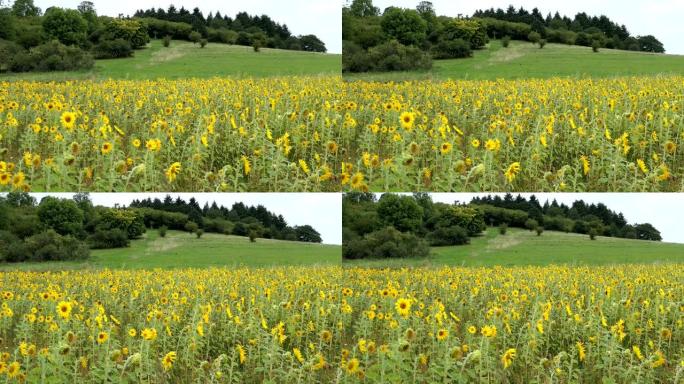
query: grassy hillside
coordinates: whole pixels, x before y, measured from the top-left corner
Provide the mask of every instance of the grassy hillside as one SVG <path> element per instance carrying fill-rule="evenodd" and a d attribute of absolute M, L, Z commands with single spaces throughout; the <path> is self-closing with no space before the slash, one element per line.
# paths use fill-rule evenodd
<path fill-rule="evenodd" d="M 106 79 L 156 79 L 161 77 L 170 79 L 177 78 L 204 78 L 232 76 L 237 77 L 259 77 L 289 75 L 339 74 L 341 70 L 341 55 L 281 50 L 263 48 L 258 54 L 250 47 L 210 43 L 203 49 L 189 42 L 173 41 L 169 48 L 164 48 L 160 40 L 153 40 L 148 48 L 136 51 L 134 58 L 106 60 L 97 60 L 93 70 L 84 72 L 61 72 L 0 75 L 0 80 L 24 79 L 33 80 Z"/>
<path fill-rule="evenodd" d="M 147 268 L 198 268 L 226 266 L 231 267 L 259 267 L 299 265 L 332 265 L 339 264 L 341 260 L 341 246 L 325 245 L 262 239 L 257 239 L 256 243 L 250 243 L 249 238 L 214 234 L 204 234 L 200 240 L 188 233 L 169 231 L 165 238 L 160 238 L 155 230 L 148 230 L 144 238 L 132 242 L 129 248 L 105 250 L 94 250 L 90 259 L 84 262 L 59 262 L 8 264 L 2 266 L 2 270 L 28 269 L 35 270 L 75 269 L 84 268 L 121 268 L 130 269 Z"/>
<path fill-rule="evenodd" d="M 566 264 L 589 265 L 618 264 L 684 263 L 684 244 L 663 243 L 600 237 L 592 242 L 587 235 L 570 234 L 555 232 L 545 232 L 539 237 L 535 233 L 518 229 L 509 229 L 506 235 L 500 235 L 497 229 L 489 229 L 484 235 L 473 239 L 469 245 L 450 247 L 434 247 L 430 259 L 396 260 L 350 261 L 345 264 L 376 267 L 389 266 L 457 265 L 470 266 L 496 266 Z"/>
<path fill-rule="evenodd" d="M 354 80 L 400 81 L 405 80 L 434 79 L 438 80 L 453 79 L 471 79 L 484 80 L 528 78 L 547 78 L 556 76 L 591 77 L 603 77 L 637 75 L 684 74 L 684 56 L 656 54 L 604 49 L 595 54 L 591 48 L 548 43 L 543 50 L 528 42 L 512 41 L 509 48 L 503 48 L 500 41 L 491 41 L 486 49 L 475 51 L 472 59 L 435 60 L 432 70 L 425 72 L 404 72 L 369 74 L 344 74 L 345 79 Z"/>

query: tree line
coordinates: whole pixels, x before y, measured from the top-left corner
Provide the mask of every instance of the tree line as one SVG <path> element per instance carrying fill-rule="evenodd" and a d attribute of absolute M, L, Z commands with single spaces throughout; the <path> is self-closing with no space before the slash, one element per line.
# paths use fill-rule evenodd
<path fill-rule="evenodd" d="M 418 193 L 411 195 L 384 194 L 378 199 L 373 193 L 346 193 L 343 198 L 343 258 L 348 259 L 426 257 L 430 254 L 430 246 L 451 246 L 468 244 L 473 237 L 480 236 L 487 227 L 498 227 L 503 235 L 509 227 L 521 228 L 534 231 L 540 236 L 546 230 L 578 233 L 588 235 L 593 241 L 598 236 L 604 236 L 656 241 L 662 240 L 659 231 L 649 223 L 630 225 L 621 213 L 612 211 L 604 204 L 588 204 L 582 200 L 577 200 L 570 206 L 553 201 L 541 204 L 534 195 L 527 199 L 519 195 L 491 196 L 474 198 L 471 202 L 447 204 L 433 201 L 428 193 Z"/>
<path fill-rule="evenodd" d="M 112 17 L 98 15 L 94 3 L 90 1 L 82 1 L 75 10 L 56 6 L 48 8 L 44 13 L 32 0 L 15 0 L 11 6 L 0 4 L 0 72 L 59 71 L 89 69 L 93 67 L 95 59 L 106 59 L 132 57 L 136 50 L 144 48 L 153 38 L 164 39 L 164 46 L 169 46 L 171 39 L 187 40 L 198 44 L 202 49 L 208 42 L 252 46 L 256 52 L 262 47 L 317 52 L 326 52 L 325 44 L 315 35 L 293 36 L 286 25 L 277 23 L 268 16 L 251 16 L 243 12 L 239 13 L 233 18 L 210 13 L 206 18 L 197 7 L 191 12 L 183 8 L 178 10 L 172 5 L 166 10 L 138 10 L 133 17 L 124 16 Z"/>
<path fill-rule="evenodd" d="M 478 10 L 471 16 L 460 15 L 456 17 L 438 16 L 431 1 L 421 1 L 414 10 L 390 6 L 381 13 L 379 8 L 374 6 L 372 0 L 352 0 L 343 7 L 343 71 L 348 72 L 423 70 L 431 68 L 434 59 L 470 58 L 474 51 L 485 47 L 490 39 L 501 39 L 506 48 L 510 39 L 537 42 L 541 48 L 548 42 L 592 47 L 596 52 L 601 47 L 652 52 L 664 52 L 664 46 L 653 35 L 632 37 L 624 25 L 618 25 L 605 16 L 591 17 L 584 13 L 577 14 L 573 20 L 557 14 L 544 18 L 536 7 L 531 13 L 523 8 L 517 10 L 511 6 L 506 12 L 501 9 Z"/>
<path fill-rule="evenodd" d="M 153 200 L 136 201 L 128 207 L 122 206 L 111 207 L 95 206 L 87 194 L 77 194 L 71 199 L 64 199 L 48 196 L 38 202 L 30 194 L 13 192 L 0 197 L 0 263 L 7 262 L 80 260 L 89 258 L 91 249 L 128 248 L 131 240 L 139 239 L 150 229 L 157 229 L 163 238 L 168 230 L 178 230 L 193 233 L 199 238 L 206 232 L 249 237 L 253 243 L 258 238 L 278 238 L 294 241 L 320 243 L 322 239 L 317 231 L 309 225 L 290 227 L 282 216 L 270 212 L 262 206 L 248 207 L 241 203 L 234 204 L 232 210 L 212 204 L 201 210 L 194 199 L 187 203 L 179 199 L 174 200 L 168 197 L 163 201 Z"/>

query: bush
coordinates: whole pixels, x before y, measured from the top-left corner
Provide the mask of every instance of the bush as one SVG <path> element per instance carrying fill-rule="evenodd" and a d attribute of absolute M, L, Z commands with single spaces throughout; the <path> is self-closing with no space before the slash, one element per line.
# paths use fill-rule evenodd
<path fill-rule="evenodd" d="M 158 230 L 159 235 L 161 238 L 165 238 L 168 230 L 168 227 L 164 226 L 161 226 Z"/>
<path fill-rule="evenodd" d="M 541 38 L 541 34 L 535 31 L 533 31 L 529 33 L 526 39 L 534 44 L 540 42 Z"/>
<path fill-rule="evenodd" d="M 147 26 L 148 34 L 153 37 L 158 38 L 165 36 L 169 36 L 174 39 L 181 40 L 187 40 L 192 31 L 192 27 L 190 24 L 179 22 L 174 22 L 152 18 L 142 18 L 141 21 Z"/>
<path fill-rule="evenodd" d="M 133 56 L 133 49 L 128 41 L 121 39 L 114 40 L 105 40 L 101 42 L 95 47 L 94 52 L 96 59 L 107 59 L 124 58 Z"/>
<path fill-rule="evenodd" d="M 588 234 L 590 238 L 590 240 L 596 240 L 596 238 L 598 235 L 598 231 L 595 229 L 593 228 L 588 231 Z"/>
<path fill-rule="evenodd" d="M 26 51 L 19 45 L 11 41 L 0 40 L 0 72 L 5 72 L 10 70 L 15 60 L 14 60 L 17 55 L 22 54 L 27 55 Z"/>
<path fill-rule="evenodd" d="M 458 38 L 453 40 L 441 40 L 432 48 L 432 52 L 433 58 L 437 59 L 441 59 L 464 58 L 472 56 L 471 44 L 462 39 Z"/>
<path fill-rule="evenodd" d="M 249 239 L 252 243 L 256 242 L 257 235 L 256 231 L 250 231 L 249 234 Z"/>
<path fill-rule="evenodd" d="M 464 245 L 470 243 L 470 239 L 466 230 L 459 226 L 452 226 L 450 227 L 441 227 L 436 229 L 427 235 L 427 238 L 432 246 Z"/>
<path fill-rule="evenodd" d="M 104 208 L 100 210 L 100 221 L 97 225 L 97 230 L 104 230 L 119 229 L 125 233 L 129 239 L 136 239 L 141 237 L 146 231 L 145 221 L 141 212 L 135 209 Z"/>
<path fill-rule="evenodd" d="M 538 224 L 537 220 L 533 219 L 529 218 L 531 219 L 526 220 L 524 225 L 526 229 L 533 231 L 539 227 L 539 222 Z"/>
<path fill-rule="evenodd" d="M 204 230 L 208 233 L 229 234 L 233 232 L 233 223 L 227 220 L 221 219 L 209 219 L 205 218 L 203 225 Z"/>
<path fill-rule="evenodd" d="M 10 232 L 6 231 L 0 231 L 0 262 L 10 261 L 8 259 L 10 248 L 17 243 L 21 243 L 21 240 L 15 235 Z"/>
<path fill-rule="evenodd" d="M 414 258 L 427 257 L 430 251 L 426 242 L 411 233 L 402 233 L 391 227 L 390 227 L 368 234 L 361 239 L 357 239 L 347 242 L 343 247 L 343 257 L 347 259 L 382 258 Z"/>
<path fill-rule="evenodd" d="M 541 49 L 543 49 L 547 43 L 547 40 L 545 39 L 540 39 L 538 42 L 540 50 Z"/>
<path fill-rule="evenodd" d="M 203 48 L 207 45 L 208 41 L 207 39 L 201 39 L 199 43 L 200 43 L 200 47 Z"/>
<path fill-rule="evenodd" d="M 90 69 L 94 66 L 94 61 L 92 56 L 79 48 L 75 47 L 68 47 L 55 40 L 33 48 L 30 52 L 17 54 L 11 61 L 9 70 L 15 72 L 46 71 L 66 71 L 75 70 Z"/>
<path fill-rule="evenodd" d="M 510 44 L 511 39 L 510 36 L 504 36 L 502 39 L 502 45 L 504 48 L 508 48 Z"/>
<path fill-rule="evenodd" d="M 163 37 L 162 43 L 163 41 L 163 46 L 167 48 L 170 47 L 171 41 L 171 36 L 167 35 Z"/>
<path fill-rule="evenodd" d="M 117 19 L 112 19 L 106 23 L 101 39 L 106 40 L 116 40 L 121 39 L 129 43 L 133 50 L 142 48 L 149 43 L 150 39 L 147 25 L 143 22 L 139 20 Z"/>
<path fill-rule="evenodd" d="M 199 43 L 202 38 L 202 35 L 198 32 L 196 31 L 192 31 L 188 36 L 189 41 L 190 41 L 194 44 L 195 44 Z"/>
<path fill-rule="evenodd" d="M 204 230 L 200 228 L 201 229 L 197 229 L 195 232 L 197 239 L 200 239 L 204 233 Z"/>
<path fill-rule="evenodd" d="M 541 235 L 544 231 L 543 227 L 539 226 L 536 229 L 537 236 L 541 236 Z"/>
<path fill-rule="evenodd" d="M 499 233 L 502 235 L 506 235 L 508 227 L 508 225 L 504 223 L 499 226 Z"/>
<path fill-rule="evenodd" d="M 190 233 L 195 233 L 199 228 L 199 227 L 195 222 L 189 221 L 185 224 L 184 228 L 185 230 L 186 231 Z"/>
<path fill-rule="evenodd" d="M 260 51 L 261 46 L 260 43 L 256 42 L 254 42 L 252 46 L 253 47 L 253 51 L 256 53 L 260 52 Z"/>
<path fill-rule="evenodd" d="M 594 53 L 598 53 L 600 48 L 601 48 L 601 44 L 598 40 L 594 40 L 592 43 L 592 49 Z"/>
<path fill-rule="evenodd" d="M 28 258 L 23 260 L 15 260 L 18 261 L 56 261 L 77 260 L 86 259 L 89 255 L 89 250 L 86 244 L 70 236 L 64 237 L 52 230 L 50 230 L 31 236 L 24 241 L 24 246 L 22 250 Z"/>
<path fill-rule="evenodd" d="M 126 248 L 131 244 L 127 234 L 123 230 L 116 228 L 108 230 L 98 230 L 88 238 L 88 243 L 92 249 Z"/>
<path fill-rule="evenodd" d="M 429 53 L 423 51 L 416 47 L 411 46 L 407 47 L 394 40 L 369 49 L 369 60 L 375 66 L 370 70 L 375 71 L 398 71 L 421 70 L 426 70 L 432 68 L 432 59 Z"/>

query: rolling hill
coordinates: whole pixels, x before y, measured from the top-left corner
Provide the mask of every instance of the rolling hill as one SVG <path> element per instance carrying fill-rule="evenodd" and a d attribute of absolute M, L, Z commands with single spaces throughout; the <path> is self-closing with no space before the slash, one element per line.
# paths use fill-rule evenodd
<path fill-rule="evenodd" d="M 506 79 L 564 77 L 603 77 L 669 74 L 684 74 L 684 56 L 602 49 L 598 53 L 594 53 L 591 48 L 548 43 L 543 49 L 529 42 L 511 41 L 509 48 L 503 48 L 500 40 L 490 41 L 486 49 L 474 51 L 474 57 L 465 59 L 435 60 L 431 71 L 352 74 L 344 74 L 345 80 L 395 81 L 432 79 L 436 80 L 457 79 L 487 80 Z"/>
<path fill-rule="evenodd" d="M 339 75 L 341 70 L 341 55 L 282 50 L 263 48 L 257 54 L 251 47 L 209 43 L 205 49 L 186 41 L 173 41 L 169 48 L 164 48 L 160 40 L 153 40 L 147 49 L 135 51 L 134 57 L 122 59 L 97 60 L 92 70 L 81 72 L 61 72 L 10 74 L 0 75 L 0 80 L 37 80 L 41 81 L 83 79 L 150 79 L 165 78 L 170 79 L 183 78 L 242 77 L 261 77 L 295 75 Z"/>
<path fill-rule="evenodd" d="M 132 241 L 129 248 L 101 250 L 92 250 L 90 260 L 82 262 L 56 262 L 4 264 L 0 270 L 48 270 L 98 268 L 149 269 L 227 267 L 261 267 L 284 266 L 318 266 L 339 264 L 341 260 L 341 246 L 262 239 L 257 239 L 256 243 L 250 243 L 249 238 L 206 233 L 199 240 L 195 235 L 183 232 L 169 231 L 165 238 L 161 238 L 156 230 L 148 230 L 143 239 Z"/>
<path fill-rule="evenodd" d="M 534 232 L 517 229 L 509 229 L 506 235 L 500 235 L 497 229 L 489 228 L 484 235 L 472 239 L 470 245 L 447 247 L 433 247 L 431 256 L 426 259 L 398 260 L 347 261 L 344 264 L 375 267 L 424 266 L 454 265 L 463 266 L 504 266 L 561 264 L 582 265 L 628 264 L 684 263 L 684 244 L 665 243 L 601 237 L 592 242 L 587 235 L 569 234 L 557 232 L 545 232 L 539 237 Z"/>

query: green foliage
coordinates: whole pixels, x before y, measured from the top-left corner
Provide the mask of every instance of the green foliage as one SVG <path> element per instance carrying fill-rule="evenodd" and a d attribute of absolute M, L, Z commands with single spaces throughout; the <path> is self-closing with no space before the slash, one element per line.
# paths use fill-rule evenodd
<path fill-rule="evenodd" d="M 113 19 L 105 24 L 103 33 L 100 39 L 103 40 L 119 40 L 119 39 L 127 41 L 132 49 L 140 49 L 144 47 L 149 43 L 150 39 L 147 26 L 144 22 L 139 20 L 117 19 Z"/>
<path fill-rule="evenodd" d="M 88 24 L 81 14 L 77 10 L 58 8 L 60 7 L 51 7 L 46 12 L 43 18 L 43 28 L 47 36 L 52 39 L 56 39 L 66 45 L 72 45 L 81 46 L 85 44 L 88 30 Z"/>
<path fill-rule="evenodd" d="M 94 64 L 93 57 L 89 54 L 77 47 L 68 47 L 55 40 L 36 47 L 27 52 L 22 51 L 15 54 L 9 58 L 8 69 L 13 72 L 37 72 L 60 71 L 88 69 L 92 68 Z"/>
<path fill-rule="evenodd" d="M 395 40 L 370 48 L 367 52 L 353 43 L 347 43 L 344 45 L 343 64 L 343 71 L 356 72 L 397 71 L 422 70 L 431 68 L 432 64 L 430 55 L 416 47 L 408 47 L 401 44 Z"/>
<path fill-rule="evenodd" d="M 129 247 L 130 241 L 126 232 L 118 228 L 103 230 L 100 229 L 88 237 L 88 243 L 91 249 L 103 249 L 124 248 Z"/>
<path fill-rule="evenodd" d="M 207 36 L 209 42 L 221 43 L 226 44 L 232 45 L 236 43 L 238 36 L 238 32 L 232 30 L 222 29 L 215 29 L 209 28 Z"/>
<path fill-rule="evenodd" d="M 643 224 L 639 224 L 635 226 L 636 239 L 642 240 L 657 241 L 661 241 L 662 239 L 660 232 L 654 227 L 648 223 Z"/>
<path fill-rule="evenodd" d="M 199 228 L 199 226 L 195 223 L 191 221 L 189 221 L 185 224 L 184 228 L 186 232 L 192 233 L 196 232 Z"/>
<path fill-rule="evenodd" d="M 34 0 L 15 0 L 11 8 L 13 16 L 21 18 L 34 17 L 40 16 L 41 12 L 40 8 L 34 5 Z"/>
<path fill-rule="evenodd" d="M 598 40 L 594 40 L 592 43 L 592 51 L 596 53 L 598 53 L 600 48 L 601 48 L 601 44 Z"/>
<path fill-rule="evenodd" d="M 167 35 L 163 37 L 163 46 L 167 48 L 170 47 L 171 41 L 171 36 Z"/>
<path fill-rule="evenodd" d="M 389 193 L 382 195 L 377 204 L 377 213 L 380 219 L 386 224 L 396 229 L 401 232 L 416 232 L 420 227 L 422 222 L 423 212 L 422 207 L 418 205 L 414 198 L 410 196 L 403 196 Z"/>
<path fill-rule="evenodd" d="M 97 228 L 101 231 L 108 231 L 118 229 L 125 233 L 129 239 L 136 239 L 141 237 L 146 231 L 145 221 L 143 214 L 134 209 L 104 208 L 100 210 L 100 219 Z"/>
<path fill-rule="evenodd" d="M 124 58 L 133 56 L 133 49 L 128 41 L 121 39 L 117 39 L 113 40 L 105 40 L 99 43 L 94 49 L 95 59 L 107 59 Z"/>
<path fill-rule="evenodd" d="M 538 42 L 540 50 L 541 49 L 542 49 L 546 46 L 547 42 L 547 40 L 545 39 L 540 39 Z"/>
<path fill-rule="evenodd" d="M 539 224 L 537 220 L 533 219 L 529 218 L 531 219 L 526 220 L 524 226 L 526 229 L 531 230 L 536 230 L 538 227 L 539 229 Z"/>
<path fill-rule="evenodd" d="M 444 25 L 440 35 L 440 40 L 452 41 L 458 39 L 464 40 L 469 43 L 471 49 L 481 49 L 488 43 L 487 29 L 484 24 L 477 20 L 458 19 L 454 19 Z"/>
<path fill-rule="evenodd" d="M 82 212 L 73 200 L 61 199 L 49 196 L 44 198 L 39 205 L 37 210 L 37 214 L 41 222 L 49 228 L 61 235 L 80 235 L 83 230 L 83 223 L 84 217 Z"/>
<path fill-rule="evenodd" d="M 195 44 L 199 43 L 202 38 L 202 36 L 199 32 L 195 31 L 192 31 L 188 36 L 189 41 L 190 41 L 194 44 Z"/>
<path fill-rule="evenodd" d="M 322 239 L 319 232 L 315 230 L 312 226 L 308 225 L 298 226 L 294 228 L 295 230 L 297 241 L 315 243 L 321 243 Z"/>
<path fill-rule="evenodd" d="M 639 47 L 639 50 L 647 52 L 660 53 L 664 53 L 665 49 L 662 43 L 656 39 L 653 35 L 648 35 L 644 36 L 640 36 L 637 38 Z"/>
<path fill-rule="evenodd" d="M 398 41 L 404 45 L 418 45 L 426 38 L 427 24 L 417 11 L 413 10 L 394 7 L 389 7 L 384 11 L 381 23 L 382 29 L 388 36 Z"/>
<path fill-rule="evenodd" d="M 317 52 L 326 53 L 327 49 L 324 44 L 317 36 L 309 34 L 309 35 L 300 36 L 299 39 L 301 50 L 306 51 L 313 52 Z"/>
<path fill-rule="evenodd" d="M 534 44 L 535 44 L 539 43 L 542 38 L 540 33 L 536 32 L 537 31 L 533 31 L 529 33 L 526 39 Z"/>
<path fill-rule="evenodd" d="M 459 38 L 451 40 L 443 39 L 433 46 L 431 50 L 433 58 L 438 59 L 450 59 L 471 57 L 472 53 L 471 44 L 464 40 Z"/>
<path fill-rule="evenodd" d="M 510 44 L 511 38 L 510 36 L 506 35 L 501 39 L 502 43 L 502 45 L 504 48 L 508 48 Z"/>
<path fill-rule="evenodd" d="M 502 235 L 506 235 L 508 229 L 508 225 L 504 223 L 503 223 L 499 225 L 499 234 Z"/>
<path fill-rule="evenodd" d="M 372 2 L 372 0 L 353 0 L 349 8 L 350 13 L 354 16 L 359 17 L 366 17 L 377 16 L 380 12 L 379 8 L 375 7 Z"/>
<path fill-rule="evenodd" d="M 248 232 L 250 233 L 248 234 L 250 242 L 253 243 L 255 243 L 258 236 L 257 232 L 253 230 Z"/>
<path fill-rule="evenodd" d="M 14 242 L 7 248 L 5 256 L 7 262 L 42 261 L 53 261 L 82 260 L 88 258 L 89 254 L 89 249 L 85 244 L 70 236 L 62 236 L 53 230 L 49 230 L 37 234 L 27 238 L 23 241 Z"/>
<path fill-rule="evenodd" d="M 470 238 L 467 231 L 461 227 L 456 225 L 457 226 L 451 226 L 445 227 L 441 226 L 428 233 L 427 238 L 431 246 L 443 246 L 464 245 L 470 243 Z"/>
<path fill-rule="evenodd" d="M 537 236 L 541 236 L 544 231 L 544 228 L 540 226 L 537 226 L 535 230 L 537 235 Z"/>
<path fill-rule="evenodd" d="M 165 238 L 168 230 L 168 227 L 164 226 L 160 226 L 158 230 L 159 235 L 161 238 Z"/>
<path fill-rule="evenodd" d="M 344 244 L 343 251 L 343 257 L 347 259 L 365 259 L 380 258 L 384 259 L 393 258 L 420 258 L 429 256 L 430 251 L 426 242 L 415 235 L 411 233 L 403 233 L 392 227 L 387 228 L 367 234 L 361 239 L 355 239 Z"/>
<path fill-rule="evenodd" d="M 204 233 L 204 230 L 200 228 L 198 228 L 195 232 L 197 240 L 198 239 L 200 239 Z"/>
<path fill-rule="evenodd" d="M 199 41 L 200 45 L 201 48 L 205 48 L 208 43 L 208 40 L 203 38 Z"/>
<path fill-rule="evenodd" d="M 0 8 L 0 40 L 13 40 L 15 37 L 15 19 L 12 15 L 10 10 L 5 8 Z M 0 56 L 0 60 L 2 60 L 2 56 Z"/>
<path fill-rule="evenodd" d="M 147 27 L 148 32 L 151 37 L 160 38 L 165 36 L 169 36 L 174 39 L 187 40 L 192 30 L 192 26 L 186 23 L 161 20 L 154 18 L 142 18 L 141 20 Z"/>

